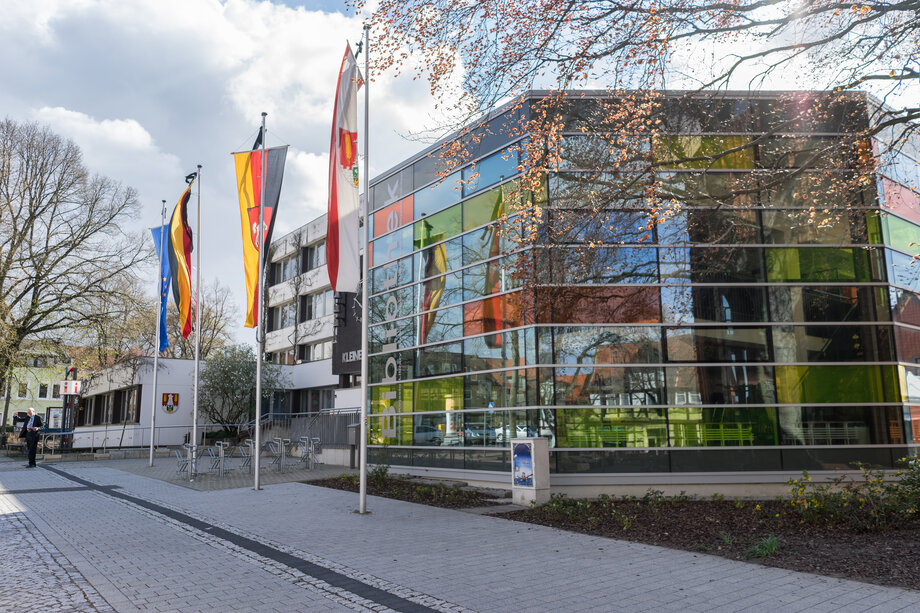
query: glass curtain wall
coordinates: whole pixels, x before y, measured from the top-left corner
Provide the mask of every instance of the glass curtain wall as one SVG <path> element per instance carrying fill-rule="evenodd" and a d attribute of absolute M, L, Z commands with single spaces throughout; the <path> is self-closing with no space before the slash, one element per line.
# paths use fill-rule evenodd
<path fill-rule="evenodd" d="M 707 125 L 712 134 L 676 134 L 648 140 L 646 149 L 661 165 L 655 182 L 681 204 L 659 224 L 635 201 L 612 201 L 600 212 L 586 213 L 578 194 L 600 190 L 598 174 L 580 171 L 577 155 L 548 175 L 543 193 L 522 194 L 515 180 L 519 160 L 504 142 L 473 165 L 432 183 L 419 183 L 431 161 L 423 159 L 373 185 L 369 323 L 370 442 L 392 464 L 495 470 L 508 468 L 507 440 L 521 436 L 549 437 L 554 470 L 561 472 L 649 472 L 695 470 L 761 470 L 844 467 L 854 460 L 886 465 L 900 452 L 891 447 L 917 441 L 910 423 L 920 423 L 920 369 L 907 366 L 920 360 L 920 276 L 910 264 L 920 242 L 920 201 L 915 219 L 884 212 L 884 193 L 844 188 L 856 162 L 828 145 L 851 137 L 839 123 L 820 126 L 823 135 L 770 135 L 764 126 L 784 112 L 782 101 L 761 100 L 749 109 L 751 134 L 720 134 L 717 123 Z M 514 198 L 541 198 L 547 237 L 528 253 L 536 285 L 522 284 L 520 252 L 515 252 Z M 584 151 L 587 135 L 565 137 Z M 600 237 L 604 246 L 586 252 L 583 245 Z M 707 164 L 683 161 L 706 157 Z"/>

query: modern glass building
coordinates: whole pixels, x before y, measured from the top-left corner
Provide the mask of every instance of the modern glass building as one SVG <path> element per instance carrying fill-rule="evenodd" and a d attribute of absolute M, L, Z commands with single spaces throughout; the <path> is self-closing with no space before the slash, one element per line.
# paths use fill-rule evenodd
<path fill-rule="evenodd" d="M 613 182 L 603 166 L 609 148 L 581 112 L 608 94 L 585 91 L 565 129 L 562 156 L 547 172 L 541 190 L 523 195 L 517 185 L 520 152 L 513 148 L 529 135 L 508 136 L 512 107 L 496 110 L 466 147 L 476 147 L 470 163 L 445 178 L 437 175 L 439 144 L 400 164 L 371 182 L 369 385 L 371 460 L 406 467 L 508 472 L 510 437 L 548 436 L 553 473 L 562 474 L 780 472 L 851 467 L 853 461 L 888 467 L 920 444 L 920 265 L 920 203 L 917 158 L 908 145 L 893 150 L 884 133 L 873 139 L 857 136 L 868 124 L 873 102 L 858 94 L 831 102 L 828 94 L 720 94 L 718 98 L 665 93 L 659 105 L 664 133 L 635 137 L 634 148 L 652 162 L 652 181 L 668 211 L 651 224 L 647 199 L 603 195 L 626 172 L 621 165 Z M 536 240 L 517 251 L 513 198 L 534 198 L 541 207 Z"/>

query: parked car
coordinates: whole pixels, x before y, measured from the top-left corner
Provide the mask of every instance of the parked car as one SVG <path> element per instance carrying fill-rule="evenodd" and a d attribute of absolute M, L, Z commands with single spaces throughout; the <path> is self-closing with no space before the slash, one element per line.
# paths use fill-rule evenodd
<path fill-rule="evenodd" d="M 429 445 L 438 446 L 442 444 L 443 440 L 443 433 L 435 427 L 427 425 L 416 425 L 415 427 L 413 440 L 415 445 Z"/>
<path fill-rule="evenodd" d="M 495 428 L 495 435 L 497 442 L 503 443 L 508 441 L 512 438 L 528 438 L 540 436 L 539 435 L 537 426 L 522 424 L 518 424 L 515 428 L 514 434 L 512 434 L 511 427 L 510 425 L 506 425 Z"/>
<path fill-rule="evenodd" d="M 496 443 L 496 436 L 494 428 L 488 428 L 484 422 L 465 422 L 463 426 L 464 445 L 492 445 Z"/>

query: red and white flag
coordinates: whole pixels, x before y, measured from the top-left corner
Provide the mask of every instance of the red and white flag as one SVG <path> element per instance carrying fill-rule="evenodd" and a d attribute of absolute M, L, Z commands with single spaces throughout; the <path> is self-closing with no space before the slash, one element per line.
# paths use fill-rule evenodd
<path fill-rule="evenodd" d="M 326 255 L 329 278 L 334 292 L 357 292 L 360 279 L 359 251 L 360 247 L 357 136 L 357 90 L 362 78 L 351 50 L 347 44 L 340 70 L 336 93 L 334 117 L 332 127 L 329 167 L 329 193 L 327 223 Z"/>

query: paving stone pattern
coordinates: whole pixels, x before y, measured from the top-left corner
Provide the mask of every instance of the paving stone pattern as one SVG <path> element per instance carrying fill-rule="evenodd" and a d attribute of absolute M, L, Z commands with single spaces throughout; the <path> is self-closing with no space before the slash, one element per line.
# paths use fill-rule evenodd
<path fill-rule="evenodd" d="M 76 570 L 49 572 L 50 581 L 63 588 L 86 581 L 105 602 L 91 600 L 70 610 L 104 610 L 105 603 L 118 611 L 265 611 L 384 610 L 385 604 L 341 587 L 348 580 L 359 582 L 365 594 L 389 593 L 413 608 L 450 611 L 920 611 L 920 593 L 769 568 L 704 555 L 575 534 L 501 519 L 370 497 L 370 515 L 357 515 L 357 495 L 298 483 L 272 485 L 257 493 L 249 488 L 197 491 L 117 469 L 115 462 L 57 464 L 67 477 L 40 469 L 0 469 L 0 493 L 49 488 L 58 491 L 0 494 L 4 521 L 22 521 L 22 512 L 47 539 L 25 565 L 34 573 L 54 559 L 59 568 Z M 17 605 L 17 596 L 0 589 L 0 610 Z M 67 610 L 60 604 L 43 610 Z M 337 578 L 327 582 L 313 575 Z"/>

